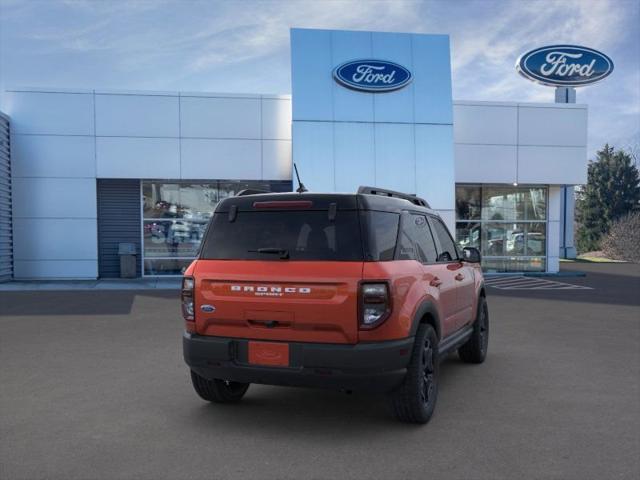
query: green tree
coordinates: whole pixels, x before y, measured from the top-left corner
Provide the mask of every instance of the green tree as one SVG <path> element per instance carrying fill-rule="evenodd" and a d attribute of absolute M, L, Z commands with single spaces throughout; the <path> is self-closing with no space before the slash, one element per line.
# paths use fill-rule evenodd
<path fill-rule="evenodd" d="M 577 246 L 579 251 L 584 252 L 599 249 L 602 236 L 608 232 L 612 222 L 634 209 L 638 209 L 640 202 L 640 176 L 638 170 L 629 154 L 622 150 L 617 150 L 606 144 L 602 150 L 598 151 L 596 160 L 589 163 L 588 170 L 588 183 L 579 194 L 577 204 L 577 218 L 579 225 L 577 233 Z"/>

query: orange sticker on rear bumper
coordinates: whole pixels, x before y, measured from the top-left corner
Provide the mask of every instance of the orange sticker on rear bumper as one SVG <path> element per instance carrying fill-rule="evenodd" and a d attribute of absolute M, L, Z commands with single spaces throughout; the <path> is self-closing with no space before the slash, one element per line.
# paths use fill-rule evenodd
<path fill-rule="evenodd" d="M 284 367 L 289 366 L 289 345 L 285 343 L 263 342 L 249 341 L 248 348 L 248 361 L 250 364 L 270 366 L 279 366 Z"/>

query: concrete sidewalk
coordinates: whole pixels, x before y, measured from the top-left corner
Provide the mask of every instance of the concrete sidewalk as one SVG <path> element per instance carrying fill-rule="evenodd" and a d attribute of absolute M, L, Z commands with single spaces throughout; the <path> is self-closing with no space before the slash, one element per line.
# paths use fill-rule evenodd
<path fill-rule="evenodd" d="M 122 279 L 71 280 L 52 280 L 14 281 L 0 284 L 0 292 L 5 291 L 53 291 L 94 290 L 175 290 L 180 288 L 182 279 L 178 277 L 168 278 L 148 278 Z M 586 276 L 582 271 L 569 271 L 550 274 L 526 272 L 522 273 L 485 274 L 485 278 L 519 276 L 550 276 L 554 277 L 565 276 L 569 277 Z"/>
<path fill-rule="evenodd" d="M 30 281 L 14 281 L 6 283 L 0 283 L 0 291 L 51 291 L 88 290 L 176 290 L 180 288 L 181 284 L 181 278 L 147 278 L 125 279 L 70 280 Z"/>
<path fill-rule="evenodd" d="M 5 291 L 70 291 L 79 290 L 83 291 L 88 290 L 176 290 L 180 288 L 181 284 L 181 278 L 172 277 L 174 278 L 152 278 L 118 279 L 74 280 L 51 280 L 13 281 L 5 283 L 0 283 L 0 292 Z M 529 273 L 511 274 L 485 274 L 485 278 L 516 276 L 568 276 L 573 277 L 586 275 L 582 272 L 562 272 L 557 274 L 540 274 L 534 275 Z"/>

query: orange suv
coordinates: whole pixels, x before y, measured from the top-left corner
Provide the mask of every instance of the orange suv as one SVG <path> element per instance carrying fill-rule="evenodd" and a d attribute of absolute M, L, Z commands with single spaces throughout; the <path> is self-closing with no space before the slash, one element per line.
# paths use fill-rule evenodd
<path fill-rule="evenodd" d="M 184 359 L 190 368 L 193 385 L 200 398 L 215 402 L 236 402 L 242 398 L 251 383 L 275 385 L 325 387 L 347 391 L 360 390 L 388 393 L 393 414 L 401 421 L 427 423 L 434 410 L 438 392 L 439 360 L 456 349 L 464 362 L 481 363 L 485 359 L 488 342 L 488 313 L 479 252 L 473 248 L 458 249 L 444 223 L 422 198 L 372 187 L 361 187 L 357 194 L 267 193 L 248 191 L 220 201 L 209 224 L 197 259 L 186 270 L 182 286 L 182 310 L 187 327 L 183 337 Z"/>

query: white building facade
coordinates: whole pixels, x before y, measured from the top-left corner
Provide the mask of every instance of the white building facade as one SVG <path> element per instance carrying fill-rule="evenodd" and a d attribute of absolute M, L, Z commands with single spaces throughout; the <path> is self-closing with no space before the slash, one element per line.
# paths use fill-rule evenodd
<path fill-rule="evenodd" d="M 292 34 L 292 95 L 233 95 L 173 92 L 62 91 L 57 89 L 13 89 L 6 92 L 3 110 L 10 118 L 13 269 L 15 279 L 97 278 L 119 276 L 119 245 L 124 242 L 136 250 L 138 275 L 179 275 L 195 255 L 207 221 L 218 200 L 247 187 L 287 192 L 292 189 L 292 161 L 296 162 L 307 187 L 315 191 L 355 191 L 358 185 L 371 185 L 418 194 L 439 211 L 461 244 L 480 247 L 486 271 L 558 271 L 561 247 L 571 242 L 572 219 L 564 217 L 562 186 L 586 183 L 587 106 L 583 105 L 452 101 L 448 36 L 293 29 Z M 332 71 L 343 62 L 360 58 L 379 58 L 405 66 L 413 75 L 407 87 L 387 93 L 367 93 L 346 88 L 333 79 Z"/>

